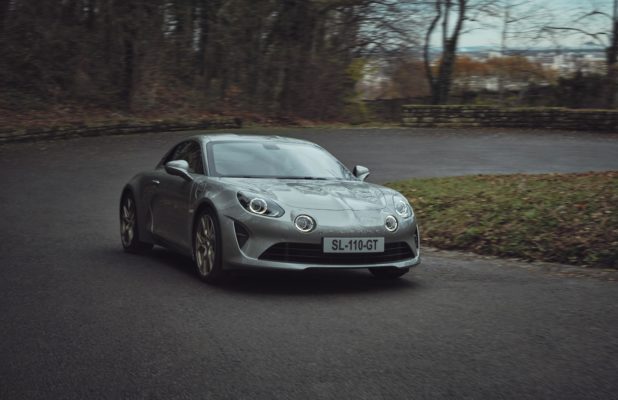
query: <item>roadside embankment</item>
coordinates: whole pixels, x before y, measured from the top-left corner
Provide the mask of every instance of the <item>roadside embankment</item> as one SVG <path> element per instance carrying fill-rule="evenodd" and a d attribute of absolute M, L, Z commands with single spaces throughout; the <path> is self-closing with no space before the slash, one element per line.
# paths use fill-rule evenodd
<path fill-rule="evenodd" d="M 0 144 L 15 142 L 23 142 L 50 139 L 62 139 L 74 137 L 80 137 L 112 135 L 142 133 L 147 132 L 161 132 L 200 129 L 238 129 L 242 127 L 242 120 L 238 118 L 223 117 L 219 118 L 192 120 L 164 120 L 140 122 L 116 122 L 109 123 L 101 122 L 90 124 L 81 123 L 58 126 L 15 129 L 11 128 L 0 128 Z"/>
<path fill-rule="evenodd" d="M 593 172 L 572 174 L 508 175 L 484 175 L 446 178 L 416 179 L 386 184 L 407 196 L 412 203 L 420 223 L 423 243 L 440 249 L 472 251 L 479 254 L 598 267 L 618 268 L 618 172 Z"/>

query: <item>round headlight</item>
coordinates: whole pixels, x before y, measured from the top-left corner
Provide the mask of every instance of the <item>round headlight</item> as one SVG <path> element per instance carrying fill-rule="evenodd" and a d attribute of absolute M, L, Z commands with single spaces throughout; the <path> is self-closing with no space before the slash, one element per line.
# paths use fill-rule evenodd
<path fill-rule="evenodd" d="M 395 210 L 398 215 L 404 218 L 408 217 L 411 213 L 410 210 L 410 206 L 404 201 L 400 199 L 395 201 Z"/>
<path fill-rule="evenodd" d="M 253 198 L 249 203 L 249 210 L 256 214 L 262 215 L 266 213 L 268 209 L 268 205 L 266 201 L 264 199 L 258 198 Z"/>
<path fill-rule="evenodd" d="M 390 215 L 385 218 L 385 226 L 388 231 L 393 232 L 398 229 L 398 222 L 397 220 L 394 216 Z"/>
<path fill-rule="evenodd" d="M 308 232 L 312 231 L 315 227 L 315 221 L 310 216 L 304 215 L 300 215 L 295 218 L 295 226 L 299 231 L 304 232 Z"/>
<path fill-rule="evenodd" d="M 261 216 L 278 218 L 285 214 L 285 210 L 274 201 L 261 195 L 242 192 L 238 192 L 237 197 L 238 201 L 243 208 L 252 214 Z"/>

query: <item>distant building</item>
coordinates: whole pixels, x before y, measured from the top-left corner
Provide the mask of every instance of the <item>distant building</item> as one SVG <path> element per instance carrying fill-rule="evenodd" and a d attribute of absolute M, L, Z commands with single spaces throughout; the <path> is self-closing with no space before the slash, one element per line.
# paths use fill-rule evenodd
<path fill-rule="evenodd" d="M 508 50 L 505 55 L 517 55 L 525 57 L 532 62 L 540 64 L 543 68 L 550 69 L 557 72 L 562 76 L 568 76 L 580 70 L 583 74 L 604 74 L 605 70 L 605 54 L 603 49 L 595 48 L 585 48 L 583 49 L 566 49 L 562 50 L 552 49 L 511 50 Z M 502 57 L 502 53 L 494 50 L 484 51 L 475 50 L 473 51 L 464 51 L 459 53 L 477 61 L 485 61 L 490 58 L 495 58 Z"/>

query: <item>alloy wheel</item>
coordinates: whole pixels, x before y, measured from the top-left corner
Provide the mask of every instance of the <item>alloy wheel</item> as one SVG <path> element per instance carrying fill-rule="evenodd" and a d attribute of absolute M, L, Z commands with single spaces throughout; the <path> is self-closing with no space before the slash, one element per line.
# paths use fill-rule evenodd
<path fill-rule="evenodd" d="M 125 199 L 121 208 L 121 213 L 120 217 L 121 221 L 121 237 L 122 243 L 124 247 L 128 247 L 132 244 L 135 233 L 136 218 L 135 213 L 135 207 L 132 198 L 127 196 Z"/>
<path fill-rule="evenodd" d="M 212 217 L 205 213 L 201 218 L 195 234 L 195 256 L 196 262 L 200 275 L 207 276 L 212 271 L 215 262 L 216 240 L 215 224 Z"/>

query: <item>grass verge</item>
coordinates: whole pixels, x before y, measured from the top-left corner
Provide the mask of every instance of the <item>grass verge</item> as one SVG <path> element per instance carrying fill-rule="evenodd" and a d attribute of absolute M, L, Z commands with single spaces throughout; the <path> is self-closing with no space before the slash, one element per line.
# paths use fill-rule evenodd
<path fill-rule="evenodd" d="M 403 193 L 412 202 L 420 224 L 423 243 L 440 249 L 464 250 L 482 254 L 599 267 L 618 268 L 618 172 L 590 172 L 592 173 L 524 175 L 485 175 L 447 178 L 416 179 L 386 184 Z"/>

